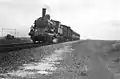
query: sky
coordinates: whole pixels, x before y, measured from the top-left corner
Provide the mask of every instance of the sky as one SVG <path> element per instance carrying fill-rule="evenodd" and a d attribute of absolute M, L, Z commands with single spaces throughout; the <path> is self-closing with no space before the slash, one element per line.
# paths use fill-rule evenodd
<path fill-rule="evenodd" d="M 42 11 L 41 13 L 43 7 L 47 8 L 47 13 L 51 15 L 51 19 L 57 20 L 61 22 L 61 23 L 69 26 L 75 31 L 81 35 L 81 38 L 86 39 L 92 39 L 111 40 L 120 40 L 120 0 L 0 0 L 0 29 L 4 28 L 5 29 L 16 29 L 17 33 L 17 36 L 28 36 L 28 33 L 30 29 L 30 26 L 33 24 L 34 20 L 40 17 L 41 17 L 42 13 Z M 15 32 L 12 30 L 4 30 L 4 32 L 11 32 L 9 31 Z M 2 35 L 1 31 L 0 34 L 1 35 Z"/>

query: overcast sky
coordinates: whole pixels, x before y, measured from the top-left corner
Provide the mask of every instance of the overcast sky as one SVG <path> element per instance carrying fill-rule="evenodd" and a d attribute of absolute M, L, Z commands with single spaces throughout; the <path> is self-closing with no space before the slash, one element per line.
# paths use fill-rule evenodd
<path fill-rule="evenodd" d="M 47 13 L 50 13 L 52 19 L 61 21 L 61 23 L 67 25 L 71 26 L 72 29 L 80 34 L 81 34 L 81 38 L 99 39 L 118 40 L 120 39 L 120 0 L 0 0 L 0 28 L 9 28 L 13 29 L 16 28 L 19 36 L 27 36 L 29 31 L 30 26 L 33 24 L 34 20 L 41 16 L 42 15 L 41 12 L 42 7 L 46 7 L 47 9 Z"/>

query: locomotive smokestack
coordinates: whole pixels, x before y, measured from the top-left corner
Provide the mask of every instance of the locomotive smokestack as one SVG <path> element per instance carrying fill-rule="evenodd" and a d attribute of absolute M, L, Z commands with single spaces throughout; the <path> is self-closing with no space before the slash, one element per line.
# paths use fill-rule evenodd
<path fill-rule="evenodd" d="M 42 16 L 43 18 L 46 14 L 46 8 L 42 8 Z"/>

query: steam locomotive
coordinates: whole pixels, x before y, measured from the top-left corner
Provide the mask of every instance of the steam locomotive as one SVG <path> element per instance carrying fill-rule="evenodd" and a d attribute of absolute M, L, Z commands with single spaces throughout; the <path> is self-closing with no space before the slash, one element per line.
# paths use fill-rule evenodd
<path fill-rule="evenodd" d="M 46 8 L 42 8 L 42 17 L 40 17 L 33 22 L 35 23 L 31 26 L 30 30 L 29 35 L 34 43 L 56 43 L 70 41 L 75 40 L 79 40 L 80 38 L 80 34 L 77 33 L 71 29 L 71 27 L 61 24 L 61 22 L 59 21 L 54 20 L 50 19 L 50 15 L 48 14 L 46 14 Z"/>

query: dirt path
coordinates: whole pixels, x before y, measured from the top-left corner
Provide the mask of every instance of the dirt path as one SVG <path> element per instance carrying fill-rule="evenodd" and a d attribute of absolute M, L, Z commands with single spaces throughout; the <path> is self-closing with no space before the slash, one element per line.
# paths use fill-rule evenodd
<path fill-rule="evenodd" d="M 108 69 L 104 61 L 101 57 L 101 54 L 106 53 L 104 52 L 108 49 L 106 45 L 105 47 L 100 46 L 102 45 L 100 41 L 95 41 L 97 42 L 93 41 L 87 41 L 89 42 L 85 42 L 78 44 L 80 43 L 73 44 L 73 47 L 71 48 L 75 49 L 74 55 L 78 58 L 75 60 L 79 61 L 82 57 L 86 57 L 89 59 L 85 60 L 85 64 L 86 63 L 88 67 L 88 71 L 87 73 L 90 78 L 91 79 L 114 79 L 114 74 L 111 73 Z M 106 49 L 104 48 L 106 47 Z"/>

